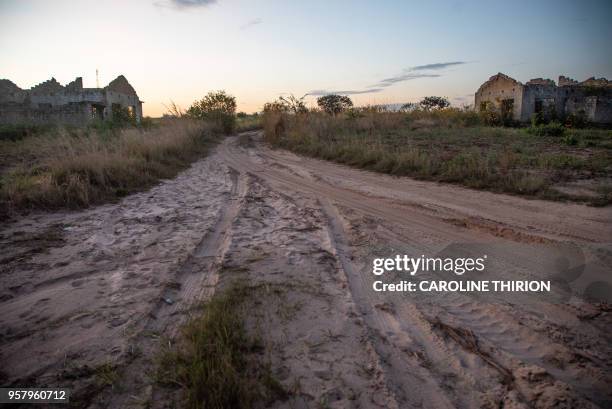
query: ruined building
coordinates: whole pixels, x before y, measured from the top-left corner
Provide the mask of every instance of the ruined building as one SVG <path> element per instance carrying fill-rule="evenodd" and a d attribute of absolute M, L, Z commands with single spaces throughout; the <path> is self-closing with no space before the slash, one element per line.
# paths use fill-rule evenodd
<path fill-rule="evenodd" d="M 83 125 L 98 120 L 111 120 L 116 115 L 127 113 L 139 122 L 142 117 L 142 104 L 136 92 L 124 76 L 120 75 L 103 88 L 84 88 L 81 76 L 77 78 L 72 82 L 63 86 L 53 78 L 26 90 L 20 88 L 8 79 L 0 79 L 0 124 L 35 124 L 58 123 L 77 125 Z"/>
<path fill-rule="evenodd" d="M 475 109 L 482 111 L 489 109 L 495 110 L 505 119 L 511 119 L 521 122 L 529 122 L 534 114 L 538 114 L 547 119 L 562 119 L 570 115 L 580 116 L 593 123 L 606 124 L 612 124 L 612 82 L 604 78 L 598 79 L 592 78 L 579 82 L 561 75 L 557 85 L 553 80 L 539 78 L 531 80 L 524 84 L 502 73 L 498 73 L 481 85 L 475 95 Z"/>

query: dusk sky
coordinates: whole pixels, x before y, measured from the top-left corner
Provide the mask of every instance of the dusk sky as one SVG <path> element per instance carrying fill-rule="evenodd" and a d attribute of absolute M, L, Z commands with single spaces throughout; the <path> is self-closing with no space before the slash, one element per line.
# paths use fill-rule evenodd
<path fill-rule="evenodd" d="M 612 1 L 363 1 L 339 1 L 329 0 L 293 1 L 217 0 L 60 1 L 0 0 L 0 77 L 9 79 L 26 89 L 53 76 L 64 85 L 82 75 L 85 87 L 96 87 L 95 73 L 98 68 L 102 87 L 121 73 L 126 76 L 144 102 L 145 115 L 158 116 L 165 112 L 164 106 L 172 100 L 184 108 L 210 90 L 224 89 L 237 97 L 239 111 L 259 111 L 265 102 L 289 93 L 297 96 L 335 92 L 349 93 L 356 105 L 414 102 L 427 95 L 447 96 L 456 105 L 473 103 L 473 93 L 488 77 L 501 71 L 523 82 L 535 77 L 556 78 L 563 74 L 582 81 L 591 76 L 612 78 Z"/>

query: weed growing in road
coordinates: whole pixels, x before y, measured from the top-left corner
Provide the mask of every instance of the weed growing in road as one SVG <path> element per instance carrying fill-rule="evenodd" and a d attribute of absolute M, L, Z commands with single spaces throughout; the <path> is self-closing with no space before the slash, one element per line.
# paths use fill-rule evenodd
<path fill-rule="evenodd" d="M 256 402 L 270 402 L 285 395 L 285 391 L 272 375 L 269 366 L 261 363 L 258 354 L 262 348 L 259 340 L 247 335 L 244 325 L 245 303 L 251 290 L 247 287 L 234 286 L 223 293 L 216 295 L 202 307 L 202 314 L 194 318 L 183 327 L 182 335 L 175 347 L 166 347 L 160 357 L 157 377 L 160 383 L 171 385 L 180 385 L 185 393 L 186 407 L 191 409 L 212 408 L 253 408 Z"/>

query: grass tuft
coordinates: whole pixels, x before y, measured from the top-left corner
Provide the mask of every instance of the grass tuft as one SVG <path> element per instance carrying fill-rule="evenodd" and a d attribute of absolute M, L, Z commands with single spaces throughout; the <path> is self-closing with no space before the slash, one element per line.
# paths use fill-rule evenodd
<path fill-rule="evenodd" d="M 174 347 L 166 347 L 161 355 L 157 377 L 160 383 L 168 385 L 179 385 L 185 394 L 185 408 L 193 409 L 252 408 L 258 403 L 269 402 L 285 397 L 286 393 L 283 387 L 272 375 L 269 365 L 261 363 L 259 357 L 262 348 L 260 340 L 248 336 L 244 326 L 245 302 L 249 294 L 249 288 L 236 286 L 214 296 L 211 301 L 204 305 L 202 314 L 194 318 L 184 326 L 180 340 Z"/>

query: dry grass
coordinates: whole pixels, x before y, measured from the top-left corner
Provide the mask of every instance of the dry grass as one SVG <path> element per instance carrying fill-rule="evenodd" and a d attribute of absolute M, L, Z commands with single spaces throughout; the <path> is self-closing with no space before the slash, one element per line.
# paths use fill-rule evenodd
<path fill-rule="evenodd" d="M 551 199 L 566 199 L 587 202 L 598 205 L 612 203 L 612 198 L 606 188 L 612 179 L 612 132 L 603 130 L 573 130 L 566 132 L 573 139 L 570 146 L 563 137 L 530 135 L 525 129 L 483 126 L 478 114 L 454 109 L 429 112 L 418 111 L 408 113 L 379 111 L 366 109 L 333 117 L 316 111 L 296 116 L 275 111 L 264 113 L 264 129 L 266 140 L 274 146 L 282 147 L 300 153 L 384 173 L 459 184 L 474 188 Z M 564 193 L 554 187 L 583 181 L 595 181 L 593 190 L 587 195 Z"/>
<path fill-rule="evenodd" d="M 202 122 L 182 120 L 174 120 L 146 131 L 139 129 L 127 129 L 114 132 L 103 132 L 92 130 L 60 130 L 42 135 L 29 137 L 16 141 L 0 141 L 0 208 L 5 212 L 21 212 L 36 208 L 83 207 L 95 203 L 111 200 L 152 185 L 161 179 L 173 177 L 195 159 L 206 153 L 216 138 L 209 126 Z"/>

